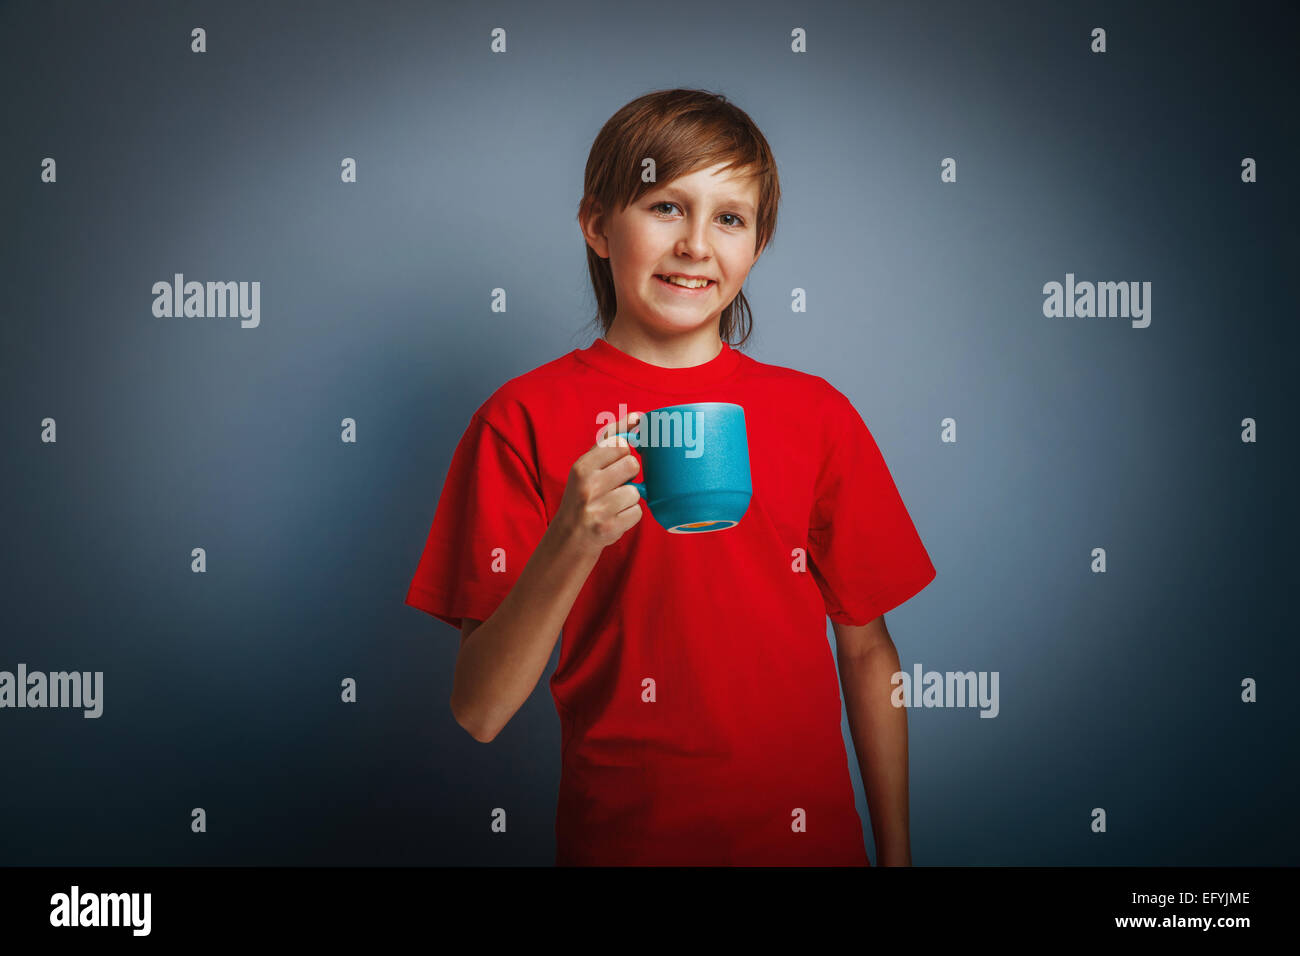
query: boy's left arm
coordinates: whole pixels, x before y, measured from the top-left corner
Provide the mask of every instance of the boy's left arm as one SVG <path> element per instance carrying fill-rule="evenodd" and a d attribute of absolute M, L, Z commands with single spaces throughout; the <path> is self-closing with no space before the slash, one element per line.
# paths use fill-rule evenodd
<path fill-rule="evenodd" d="M 911 866 L 908 801 L 908 745 L 906 708 L 891 705 L 892 676 L 901 670 L 898 653 L 881 616 L 864 626 L 852 626 L 831 622 L 836 638 L 837 660 L 849 724 L 865 790 L 877 856 L 877 865 Z"/>

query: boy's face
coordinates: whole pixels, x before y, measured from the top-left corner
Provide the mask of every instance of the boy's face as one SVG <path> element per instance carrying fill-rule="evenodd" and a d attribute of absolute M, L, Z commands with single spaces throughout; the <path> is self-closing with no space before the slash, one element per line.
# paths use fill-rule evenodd
<path fill-rule="evenodd" d="M 754 249 L 759 183 L 732 170 L 723 173 L 721 163 L 654 186 L 625 209 L 602 216 L 598 207 L 583 225 L 585 238 L 598 255 L 609 259 L 618 301 L 618 319 L 634 321 L 662 333 L 693 331 L 717 323 L 721 312 L 736 296 L 761 251 Z M 705 289 L 690 289 L 668 284 L 661 276 L 668 274 L 702 277 L 712 281 Z"/>

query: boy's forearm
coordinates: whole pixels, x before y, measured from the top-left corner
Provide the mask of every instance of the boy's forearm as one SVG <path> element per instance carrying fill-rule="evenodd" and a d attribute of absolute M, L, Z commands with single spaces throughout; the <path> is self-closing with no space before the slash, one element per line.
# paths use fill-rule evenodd
<path fill-rule="evenodd" d="M 898 654 L 893 642 L 887 640 L 858 655 L 840 655 L 839 668 L 848 719 L 867 799 L 878 865 L 911 865 L 908 798 L 908 745 L 906 708 L 894 708 L 890 699 L 893 688 L 890 678 L 901 669 Z"/>
<path fill-rule="evenodd" d="M 564 622 L 600 555 L 577 547 L 561 527 L 552 523 L 524 567 L 515 584 L 494 613 L 467 637 L 459 651 L 453 683 L 452 708 L 460 722 L 479 740 L 489 742 L 507 724 L 535 688 L 551 656 Z"/>

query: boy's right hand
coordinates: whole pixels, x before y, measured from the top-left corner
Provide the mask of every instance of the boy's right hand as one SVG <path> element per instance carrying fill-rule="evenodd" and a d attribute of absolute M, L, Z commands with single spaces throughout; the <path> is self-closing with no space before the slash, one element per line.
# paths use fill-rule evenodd
<path fill-rule="evenodd" d="M 640 470 L 640 463 L 623 437 L 611 437 L 631 430 L 640 420 L 639 412 L 631 412 L 622 418 L 605 426 L 599 434 L 597 442 L 575 462 L 571 469 L 559 508 L 553 521 L 581 548 L 597 554 L 605 547 L 615 542 L 642 518 L 641 497 L 636 489 L 628 484 Z"/>

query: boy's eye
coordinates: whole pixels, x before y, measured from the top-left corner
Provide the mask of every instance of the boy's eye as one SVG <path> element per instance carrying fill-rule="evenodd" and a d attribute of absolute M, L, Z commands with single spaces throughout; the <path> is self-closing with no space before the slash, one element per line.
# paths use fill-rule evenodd
<path fill-rule="evenodd" d="M 668 201 L 662 201 L 651 206 L 653 210 L 657 210 L 663 207 L 669 207 L 675 209 L 679 208 L 676 203 Z M 743 220 L 735 214 L 725 213 L 721 217 L 734 219 L 735 223 L 728 223 L 725 225 L 743 226 Z"/>

